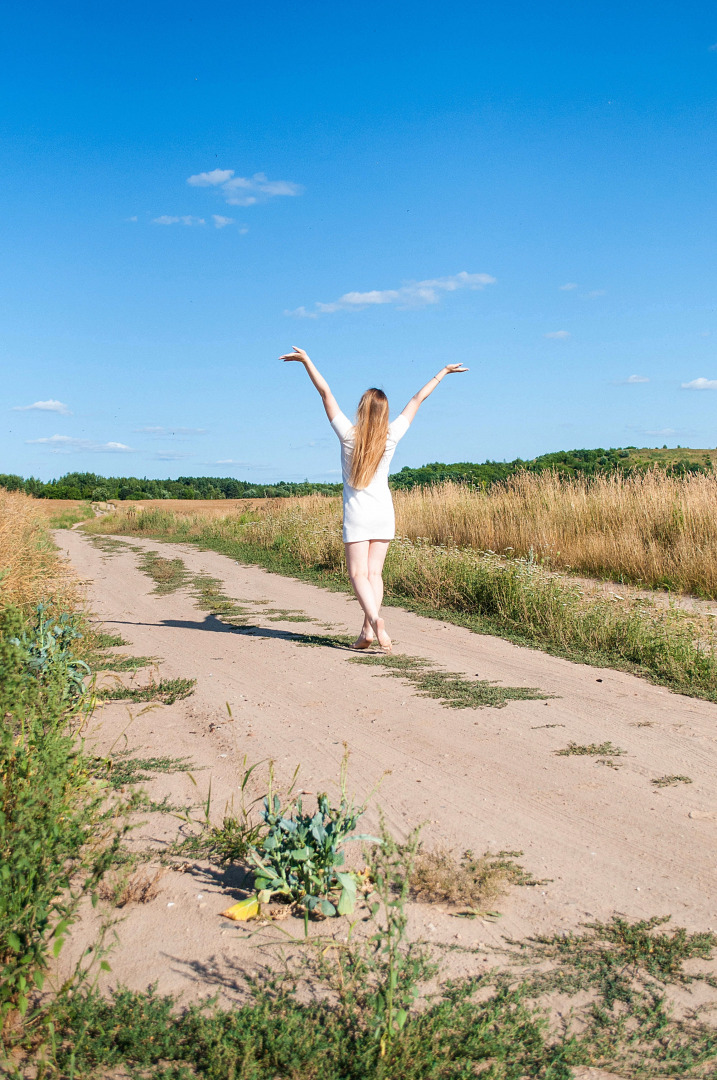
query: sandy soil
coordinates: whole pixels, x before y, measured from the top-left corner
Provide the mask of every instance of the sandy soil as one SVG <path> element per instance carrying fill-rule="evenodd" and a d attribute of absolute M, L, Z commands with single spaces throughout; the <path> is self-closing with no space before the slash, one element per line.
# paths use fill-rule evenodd
<path fill-rule="evenodd" d="M 420 937 L 478 947 L 478 954 L 452 954 L 448 969 L 456 975 L 492 961 L 504 939 L 576 928 L 580 923 L 620 913 L 633 918 L 667 914 L 691 930 L 717 929 L 717 792 L 714 781 L 717 752 L 717 705 L 679 696 L 626 674 L 576 664 L 396 609 L 387 609 L 387 624 L 398 652 L 426 658 L 446 669 L 512 686 L 538 687 L 552 698 L 476 710 L 452 710 L 373 668 L 354 664 L 348 650 L 302 645 L 302 634 L 356 631 L 359 606 L 345 595 L 246 566 L 219 554 L 132 538 L 113 552 L 102 551 L 79 531 L 57 531 L 56 540 L 86 585 L 88 604 L 105 630 L 121 633 L 130 645 L 120 652 L 158 657 L 160 676 L 197 678 L 196 693 L 172 706 L 143 707 L 111 702 L 95 712 L 90 737 L 100 751 L 126 746 L 137 756 L 172 755 L 191 759 L 193 780 L 185 773 L 160 774 L 146 786 L 156 799 L 166 794 L 177 804 L 197 804 L 211 786 L 212 816 L 217 821 L 236 792 L 243 762 L 274 758 L 279 779 L 286 782 L 300 763 L 299 787 L 310 792 L 330 789 L 337 777 L 344 743 L 350 748 L 350 786 L 361 796 L 388 771 L 365 819 L 366 831 L 374 831 L 380 805 L 392 830 L 403 835 L 423 821 L 425 843 L 475 851 L 522 850 L 524 867 L 549 884 L 513 890 L 497 905 L 504 916 L 497 922 L 459 920 L 441 906 L 411 905 L 411 930 Z M 143 988 L 155 980 L 163 992 L 181 992 L 186 1000 L 219 991 L 221 1001 L 241 993 L 244 975 L 263 963 L 253 931 L 218 916 L 240 893 L 241 875 L 199 862 L 165 874 L 153 901 L 123 908 L 107 983 Z M 139 551 L 153 550 L 222 580 L 226 593 L 254 612 L 247 627 L 233 628 L 199 610 L 186 589 L 164 596 L 153 594 L 154 583 L 137 568 Z M 627 751 L 611 769 L 588 757 L 554 755 L 569 743 L 600 743 L 607 740 Z M 176 836 L 178 819 L 154 814 L 131 838 L 131 845 L 164 844 Z M 60 959 L 61 970 L 93 935 L 98 916 L 88 914 Z M 657 789 L 650 780 L 673 773 L 689 776 L 693 783 Z M 286 609 L 309 616 L 314 622 L 294 622 Z M 301 934 L 301 922 L 291 920 L 282 927 Z"/>

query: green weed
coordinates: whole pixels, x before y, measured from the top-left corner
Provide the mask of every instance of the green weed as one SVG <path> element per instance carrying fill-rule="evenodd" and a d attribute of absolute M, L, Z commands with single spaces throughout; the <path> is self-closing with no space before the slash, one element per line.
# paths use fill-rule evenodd
<path fill-rule="evenodd" d="M 96 697 L 100 700 L 129 700 L 134 702 L 155 701 L 170 705 L 191 695 L 196 684 L 196 679 L 178 678 L 174 679 L 163 679 L 158 682 L 152 681 L 145 686 L 135 687 L 127 687 L 120 684 L 113 687 L 104 687 L 96 690 Z"/>
<path fill-rule="evenodd" d="M 509 700 L 541 700 L 552 696 L 534 688 L 504 687 L 485 680 L 470 680 L 459 674 L 441 671 L 428 661 L 421 658 L 399 654 L 369 655 L 356 657 L 350 662 L 380 667 L 386 675 L 405 679 L 414 687 L 419 696 L 438 699 L 445 708 L 472 709 L 489 706 L 498 708 L 505 706 Z"/>
<path fill-rule="evenodd" d="M 681 783 L 686 784 L 692 784 L 692 779 L 684 775 L 675 774 L 673 775 L 666 775 L 651 780 L 652 786 L 661 787 L 674 786 Z"/>
<path fill-rule="evenodd" d="M 613 757 L 626 755 L 626 751 L 614 745 L 609 741 L 598 744 L 578 744 L 574 742 L 570 742 L 566 748 L 554 751 L 557 756 L 597 756 L 610 755 Z"/>
<path fill-rule="evenodd" d="M 105 770 L 107 778 L 111 786 L 116 789 L 128 785 L 142 783 L 149 781 L 158 773 L 190 772 L 197 769 L 188 758 L 166 757 L 134 757 L 128 752 L 120 752 L 110 757 L 107 761 Z"/>

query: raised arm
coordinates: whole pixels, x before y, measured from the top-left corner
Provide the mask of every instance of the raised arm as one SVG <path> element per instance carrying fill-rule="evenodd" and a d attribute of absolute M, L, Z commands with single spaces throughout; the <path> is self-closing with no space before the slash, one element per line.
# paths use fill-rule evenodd
<path fill-rule="evenodd" d="M 430 395 L 447 374 L 460 373 L 470 370 L 462 364 L 447 365 L 412 397 L 400 415 L 404 416 L 409 424 L 413 420 L 420 406 Z"/>
<path fill-rule="evenodd" d="M 284 362 L 294 361 L 302 363 L 321 398 L 328 418 L 331 423 L 339 413 L 340 409 L 326 381 L 304 350 L 293 346 L 293 352 L 280 357 Z"/>

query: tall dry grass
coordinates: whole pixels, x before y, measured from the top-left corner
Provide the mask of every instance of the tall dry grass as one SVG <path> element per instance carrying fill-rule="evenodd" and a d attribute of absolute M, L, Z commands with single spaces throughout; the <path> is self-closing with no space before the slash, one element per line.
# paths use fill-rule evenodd
<path fill-rule="evenodd" d="M 46 517 L 38 507 L 38 501 L 20 492 L 10 492 L 0 489 L 0 607 L 12 604 L 26 611 L 51 597 L 61 607 L 68 610 L 76 605 L 75 581 L 66 565 L 62 563 L 47 531 Z"/>
<path fill-rule="evenodd" d="M 636 476 L 611 475 L 589 479 L 567 479 L 551 472 L 519 474 L 483 493 L 454 483 L 394 493 L 398 533 L 413 540 L 424 538 L 434 544 L 450 544 L 503 554 L 529 555 L 556 568 L 717 598 L 717 474 L 670 477 L 658 469 Z"/>

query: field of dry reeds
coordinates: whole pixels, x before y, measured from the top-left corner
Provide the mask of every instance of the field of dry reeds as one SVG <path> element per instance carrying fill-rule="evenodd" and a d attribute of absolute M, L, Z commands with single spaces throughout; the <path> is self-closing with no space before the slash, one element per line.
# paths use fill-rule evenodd
<path fill-rule="evenodd" d="M 567 479 L 552 472 L 519 474 L 483 493 L 452 483 L 395 493 L 398 533 L 411 539 L 423 538 L 433 543 L 532 557 L 552 567 L 576 571 L 582 574 L 717 598 L 717 473 L 672 478 L 657 468 L 642 475 Z"/>

